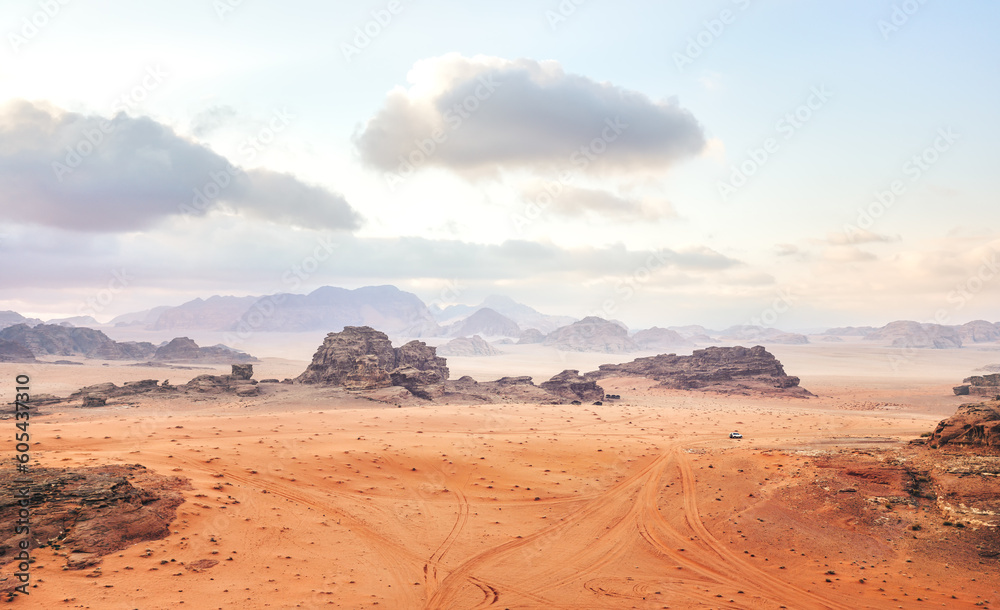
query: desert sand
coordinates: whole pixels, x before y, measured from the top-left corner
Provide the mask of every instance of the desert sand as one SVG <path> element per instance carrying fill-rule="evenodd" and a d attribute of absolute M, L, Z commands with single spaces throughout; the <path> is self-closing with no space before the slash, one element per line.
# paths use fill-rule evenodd
<path fill-rule="evenodd" d="M 944 528 L 934 511 L 905 504 L 872 507 L 864 480 L 851 493 L 841 492 L 845 475 L 832 461 L 845 454 L 876 462 L 933 428 L 963 401 L 950 388 L 977 367 L 1000 361 L 997 350 L 901 350 L 849 342 L 844 344 L 773 347 L 786 370 L 817 396 L 809 399 L 717 395 L 657 388 L 652 381 L 629 378 L 602 379 L 604 389 L 623 398 L 597 406 L 512 404 L 392 406 L 302 386 L 270 385 L 260 397 L 215 399 L 130 397 L 99 408 L 47 407 L 33 421 L 32 452 L 39 465 L 61 467 L 135 463 L 192 481 L 166 539 L 143 542 L 107 556 L 97 568 L 64 571 L 65 557 L 50 548 L 37 549 L 30 598 L 17 597 L 11 607 L 121 609 L 186 608 L 981 608 L 1000 603 L 998 559 L 977 554 L 971 539 L 981 527 Z M 222 367 L 187 370 L 129 367 L 88 361 L 84 366 L 0 364 L 3 401 L 11 401 L 15 374 L 30 374 L 33 393 L 67 394 L 90 383 L 156 378 L 178 383 Z M 538 346 L 505 346 L 506 355 L 490 358 L 449 358 L 453 379 L 468 373 L 481 380 L 526 373 L 540 381 L 565 368 L 594 369 L 599 363 L 632 359 L 598 354 L 555 354 Z M 266 359 L 255 366 L 255 379 L 295 377 L 307 361 Z M 744 433 L 742 441 L 727 438 L 733 429 Z"/>

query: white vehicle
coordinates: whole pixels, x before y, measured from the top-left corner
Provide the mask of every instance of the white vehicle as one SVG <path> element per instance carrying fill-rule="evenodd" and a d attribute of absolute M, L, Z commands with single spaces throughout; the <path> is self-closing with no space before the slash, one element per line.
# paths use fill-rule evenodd
<path fill-rule="evenodd" d="M 741 433 L 737 432 L 731 432 L 729 436 L 729 438 L 734 439 L 742 439 L 743 435 Z"/>

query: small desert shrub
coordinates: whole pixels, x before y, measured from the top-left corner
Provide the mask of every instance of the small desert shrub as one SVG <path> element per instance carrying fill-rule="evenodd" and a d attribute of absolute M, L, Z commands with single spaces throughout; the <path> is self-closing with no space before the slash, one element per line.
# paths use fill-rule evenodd
<path fill-rule="evenodd" d="M 923 527 L 919 524 L 913 524 L 910 529 L 913 531 L 920 531 L 922 528 Z"/>
<path fill-rule="evenodd" d="M 922 438 L 926 438 L 932 436 L 933 433 L 931 432 L 923 432 L 925 433 L 921 433 L 920 436 Z"/>

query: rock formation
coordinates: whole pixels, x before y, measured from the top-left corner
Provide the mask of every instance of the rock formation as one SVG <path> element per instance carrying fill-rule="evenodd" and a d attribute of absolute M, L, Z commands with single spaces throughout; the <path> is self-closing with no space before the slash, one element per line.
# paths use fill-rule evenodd
<path fill-rule="evenodd" d="M 473 357 L 496 356 L 503 353 L 478 335 L 470 337 L 460 337 L 452 340 L 438 347 L 437 352 L 445 356 L 460 356 Z"/>
<path fill-rule="evenodd" d="M 225 364 L 234 362 L 253 362 L 258 360 L 247 353 L 221 345 L 206 347 L 199 347 L 196 342 L 186 337 L 179 337 L 156 349 L 151 361 L 158 362 L 194 362 L 214 364 Z"/>
<path fill-rule="evenodd" d="M 586 373 L 584 377 L 593 380 L 617 376 L 634 376 L 651 378 L 660 381 L 661 386 L 678 389 L 692 389 L 722 392 L 750 392 L 775 393 L 797 397 L 812 396 L 809 392 L 799 387 L 799 378 L 786 375 L 780 362 L 762 346 L 750 347 L 712 347 L 694 351 L 691 356 L 678 356 L 671 353 L 637 359 L 629 363 L 600 365 L 599 370 Z"/>
<path fill-rule="evenodd" d="M 678 332 L 671 330 L 654 326 L 654 327 L 636 332 L 631 338 L 642 350 L 661 350 L 679 347 L 693 346 L 694 342 L 681 336 Z"/>
<path fill-rule="evenodd" d="M 66 400 L 82 400 L 84 407 L 103 406 L 108 399 L 143 394 L 151 394 L 170 395 L 192 393 L 209 394 L 233 394 L 243 397 L 255 396 L 261 393 L 256 380 L 251 379 L 253 372 L 251 364 L 233 364 L 231 375 L 199 375 L 184 385 L 172 386 L 165 381 L 160 385 L 158 380 L 150 379 L 126 382 L 121 386 L 107 382 L 84 387 L 71 394 Z"/>
<path fill-rule="evenodd" d="M 26 347 L 22 344 L 11 341 L 0 339 L 0 362 L 22 363 L 35 362 L 34 354 Z"/>
<path fill-rule="evenodd" d="M 613 322 L 594 316 L 589 316 L 577 322 L 557 329 L 545 337 L 543 344 L 565 351 L 616 353 L 625 353 L 638 351 L 639 347 L 628 335 L 627 329 Z"/>
<path fill-rule="evenodd" d="M 87 358 L 111 360 L 147 360 L 155 350 L 153 344 L 146 342 L 116 342 L 98 330 L 57 325 L 41 324 L 31 327 L 26 324 L 16 324 L 0 331 L 0 339 L 6 340 L 21 344 L 32 352 L 35 357 L 48 355 L 65 356 L 82 356 Z"/>
<path fill-rule="evenodd" d="M 564 370 L 547 381 L 540 384 L 540 388 L 570 401 L 577 400 L 585 402 L 593 402 L 604 398 L 604 389 L 593 380 L 580 376 L 578 370 Z"/>
<path fill-rule="evenodd" d="M 32 510 L 32 535 L 28 538 L 31 551 L 48 541 L 53 550 L 67 558 L 67 568 L 78 569 L 99 563 L 101 556 L 124 549 L 139 542 L 159 539 L 169 535 L 169 526 L 176 516 L 176 508 L 185 501 L 178 490 L 191 489 L 187 479 L 158 475 L 139 465 L 112 466 L 72 468 L 68 469 L 32 467 L 28 494 Z M 12 560 L 17 551 L 15 546 L 22 536 L 14 534 L 19 508 L 14 493 L 6 493 L 0 501 L 0 561 L 5 562 Z M 15 480 L 24 477 L 11 468 L 0 469 L 0 486 L 11 491 L 19 487 Z"/>
<path fill-rule="evenodd" d="M 355 390 L 369 390 L 398 385 L 421 397 L 431 395 L 422 385 L 441 382 L 450 376 L 446 360 L 436 354 L 435 348 L 423 342 L 415 340 L 395 349 L 386 334 L 369 327 L 357 327 L 349 326 L 339 333 L 329 333 L 315 354 L 311 363 L 296 380 L 305 383 L 337 386 Z M 423 375 L 415 373 L 421 371 L 435 374 Z"/>
<path fill-rule="evenodd" d="M 995 373 L 979 376 L 972 376 L 964 379 L 962 385 L 953 388 L 955 395 L 974 395 L 992 397 L 1000 396 L 1000 374 Z"/>
<path fill-rule="evenodd" d="M 940 422 L 931 437 L 929 445 L 933 448 L 939 448 L 947 445 L 981 449 L 986 448 L 992 451 L 1000 451 L 1000 401 L 995 400 L 987 403 L 976 403 L 964 404 L 959 407 L 954 415 Z"/>

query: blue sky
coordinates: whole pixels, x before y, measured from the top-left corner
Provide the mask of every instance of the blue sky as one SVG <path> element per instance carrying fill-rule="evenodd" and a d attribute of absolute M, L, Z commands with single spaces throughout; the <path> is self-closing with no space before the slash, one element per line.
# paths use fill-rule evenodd
<path fill-rule="evenodd" d="M 501 292 L 550 312 L 619 318 L 634 327 L 694 323 L 717 326 L 747 322 L 772 309 L 778 295 L 795 295 L 773 323 L 784 328 L 881 323 L 900 318 L 957 323 L 981 317 L 996 321 L 1000 279 L 993 277 L 1000 244 L 995 163 L 998 43 L 992 34 L 1000 9 L 990 2 L 893 1 L 554 2 L 471 3 L 420 1 L 338 3 L 237 0 L 146 2 L 4 2 L 0 15 L 5 44 L 0 52 L 0 253 L 5 261 L 0 307 L 47 317 L 76 314 L 123 269 L 133 279 L 93 316 L 98 318 L 212 294 L 260 294 L 328 285 L 394 284 L 443 305 Z M 568 180 L 552 204 L 533 217 L 529 209 L 603 123 L 621 113 L 630 118 L 625 133 Z M 392 182 L 393 159 L 429 135 L 436 125 L 445 127 L 429 158 L 404 180 Z M 71 173 L 53 169 L 92 129 L 128 110 Z M 222 163 L 240 169 L 218 200 L 187 214 L 194 189 L 204 189 Z M 283 278 L 326 242 L 336 251 L 292 287 Z M 470 101 L 477 108 L 454 129 L 444 123 L 443 100 Z M 495 93 L 468 100 L 481 78 L 499 78 Z M 872 203 L 896 183 L 898 193 L 889 208 Z M 750 169 L 744 184 L 734 170 Z M 858 212 L 874 204 L 875 218 Z"/>

